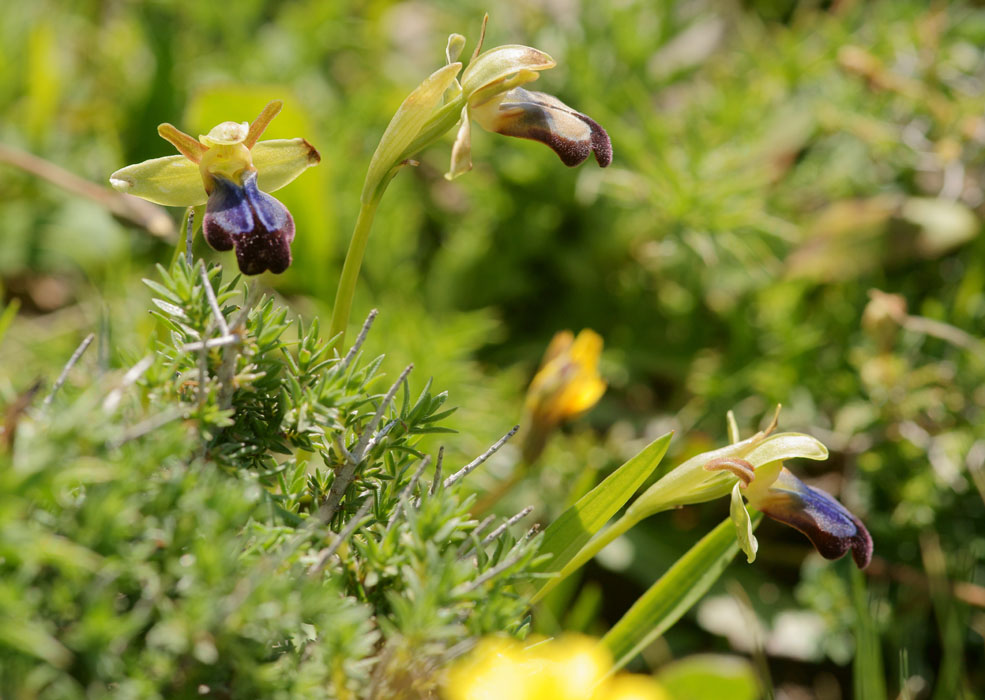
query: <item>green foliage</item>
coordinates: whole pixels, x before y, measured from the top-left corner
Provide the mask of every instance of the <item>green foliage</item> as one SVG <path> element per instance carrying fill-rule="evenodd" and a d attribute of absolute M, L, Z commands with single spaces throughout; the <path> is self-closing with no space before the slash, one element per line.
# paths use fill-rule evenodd
<path fill-rule="evenodd" d="M 734 523 L 728 518 L 702 538 L 644 593 L 602 639 L 614 657 L 616 669 L 623 667 L 650 643 L 664 633 L 710 589 L 739 550 Z M 762 519 L 762 515 L 758 513 L 751 517 L 753 529 Z"/>
<path fill-rule="evenodd" d="M 658 467 L 670 443 L 672 435 L 668 434 L 656 440 L 610 475 L 590 492 L 581 498 L 551 523 L 544 533 L 540 553 L 550 557 L 538 571 L 550 575 L 538 589 L 535 600 L 544 596 L 570 572 L 569 566 L 595 533 L 611 519 L 632 497 L 643 483 Z"/>
<path fill-rule="evenodd" d="M 666 665 L 657 676 L 659 682 L 672 698 L 689 698 L 693 700 L 712 700 L 716 698 L 728 697 L 734 700 L 755 700 L 763 697 L 762 689 L 752 666 L 749 662 L 739 657 L 711 654 L 689 656 Z"/>
<path fill-rule="evenodd" d="M 95 377 L 80 397 L 56 397 L 49 408 L 19 416 L 14 446 L 0 457 L 3 594 L 0 598 L 0 690 L 21 697 L 75 697 L 112 692 L 124 697 L 193 697 L 205 692 L 231 697 L 358 697 L 368 691 L 425 695 L 436 686 L 435 670 L 461 643 L 496 630 L 522 634 L 527 604 L 516 592 L 536 550 L 536 539 L 513 537 L 505 528 L 480 540 L 459 478 L 421 478 L 430 461 L 414 446 L 421 435 L 442 430 L 444 395 L 425 390 L 412 400 L 403 375 L 385 396 L 374 393 L 381 361 L 329 355 L 315 321 L 306 327 L 268 297 L 236 305 L 249 292 L 221 279 L 221 269 L 188 265 L 182 257 L 158 282 L 150 281 L 161 329 L 152 352 L 122 376 Z"/>
<path fill-rule="evenodd" d="M 524 387 L 554 331 L 592 327 L 607 340 L 603 368 L 611 388 L 599 407 L 547 447 L 541 468 L 503 502 L 504 514 L 532 503 L 546 523 L 658 435 L 678 430 L 664 464 L 675 464 L 726 439 L 719 417 L 732 407 L 745 428 L 782 402 L 786 429 L 809 429 L 831 447 L 831 461 L 798 467 L 802 476 L 838 492 L 871 529 L 877 554 L 866 585 L 874 632 L 881 639 L 887 688 L 983 685 L 975 595 L 985 564 L 982 451 L 985 368 L 978 343 L 985 314 L 985 239 L 980 234 L 982 210 L 985 13 L 977 3 L 882 0 L 828 3 L 758 0 L 730 4 L 665 0 L 649 2 L 539 4 L 490 17 L 488 45 L 512 40 L 544 48 L 560 63 L 540 83 L 608 128 L 616 157 L 608 171 L 563 171 L 544 147 L 475 133 L 475 171 L 452 184 L 443 181 L 449 146 L 435 145 L 395 179 L 378 213 L 352 317 L 384 309 L 365 347 L 391 378 L 412 361 L 411 400 L 431 375 L 462 407 L 440 424 L 460 431 L 454 436 L 415 436 L 415 449 L 432 455 L 444 441 L 449 463 L 467 462 L 519 418 Z M 231 8 L 184 0 L 144 4 L 50 1 L 8 4 L 0 22 L 6 60 L 0 62 L 0 142 L 22 147 L 97 184 L 121 165 L 173 152 L 153 131 L 164 120 L 200 134 L 222 119 L 250 120 L 271 97 L 287 101 L 270 137 L 303 135 L 323 152 L 323 164 L 278 193 L 298 221 L 294 266 L 283 276 L 264 280 L 307 317 L 326 314 L 354 218 L 365 167 L 389 118 L 409 90 L 440 63 L 449 31 L 474 36 L 487 5 L 469 0 L 409 4 L 251 0 Z M 52 419 L 97 384 L 105 395 L 115 374 L 145 356 L 153 324 L 139 282 L 173 247 L 113 218 L 101 206 L 0 164 L 0 263 L 6 332 L 0 341 L 0 404 L 11 405 L 41 376 L 52 379 L 86 332 L 100 337 L 55 399 Z M 765 623 L 785 608 L 809 611 L 822 621 L 821 657 L 807 662 L 769 653 L 776 682 L 809 687 L 813 679 L 838 679 L 845 697 L 859 619 L 844 572 L 810 556 L 802 538 L 766 523 L 758 531 L 761 547 L 756 565 L 735 562 L 725 576 L 740 579 Z M 293 447 L 299 435 L 279 434 L 258 416 L 274 404 L 271 396 L 241 397 L 255 412 L 238 416 L 209 400 L 198 409 L 195 352 L 180 358 L 186 386 L 154 360 L 126 426 L 166 409 L 151 393 L 174 396 L 208 435 L 191 441 L 239 479 L 244 463 L 266 491 L 262 501 L 291 529 L 312 512 L 293 471 L 276 471 L 283 457 L 222 440 L 226 420 L 296 452 L 294 468 L 310 494 L 326 494 L 338 456 Z M 617 603 L 647 589 L 723 512 L 719 504 L 664 514 L 633 530 L 629 561 L 586 570 L 587 586 L 605 590 L 599 614 L 586 628 L 603 631 L 624 613 Z M 666 635 L 667 653 L 677 657 L 725 643 L 686 617 Z M 907 316 L 863 322 L 872 287 L 902 296 Z M 510 472 L 509 446 L 465 487 L 491 489 Z M 927 532 L 937 535 L 944 561 L 930 595 Z M 246 384 L 263 384 L 251 374 L 245 356 L 237 369 Z M 297 373 L 276 363 L 263 365 L 283 379 Z M 140 439 L 181 433 L 175 422 Z M 207 356 L 210 378 L 218 371 L 219 347 Z M 49 449 L 31 435 L 29 418 L 18 437 Z M 289 344 L 306 335 L 290 327 L 281 333 Z M 345 498 L 342 520 L 361 505 Z M 200 242 L 195 254 L 215 259 Z"/>

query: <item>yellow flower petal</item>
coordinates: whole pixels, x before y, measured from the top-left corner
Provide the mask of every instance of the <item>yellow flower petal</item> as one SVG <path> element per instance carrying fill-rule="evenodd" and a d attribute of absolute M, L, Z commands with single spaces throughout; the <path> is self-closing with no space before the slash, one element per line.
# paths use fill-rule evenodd
<path fill-rule="evenodd" d="M 559 413 L 564 418 L 573 417 L 587 410 L 596 404 L 605 392 L 608 384 L 596 377 L 584 376 L 578 376 L 565 390 L 558 400 Z"/>
<path fill-rule="evenodd" d="M 497 637 L 487 637 L 481 641 L 469 655 L 452 666 L 447 675 L 443 697 L 449 700 L 498 700 L 503 697 L 518 700 L 535 700 L 537 696 L 530 694 L 528 660 L 523 657 L 523 651 L 519 643 L 512 639 Z"/>
<path fill-rule="evenodd" d="M 414 140 L 439 104 L 447 88 L 451 86 L 462 67 L 461 62 L 454 62 L 435 71 L 407 96 L 389 123 L 371 160 L 364 186 L 362 197 L 364 202 L 370 201 L 376 195 L 377 189 L 393 168 L 399 164 L 399 159 Z"/>
<path fill-rule="evenodd" d="M 538 656 L 547 663 L 536 679 L 541 685 L 542 693 L 539 697 L 572 700 L 591 700 L 594 688 L 604 677 L 611 667 L 612 658 L 605 648 L 592 638 L 579 635 L 567 635 L 551 642 L 534 648 L 539 651 Z"/>
<path fill-rule="evenodd" d="M 554 423 L 581 413 L 594 405 L 604 393 L 607 385 L 598 375 L 598 365 L 604 341 L 600 335 L 589 329 L 583 329 L 576 338 L 568 331 L 563 331 L 555 335 L 547 349 L 543 363 L 531 383 L 527 399 L 528 409 L 538 414 L 548 423 Z"/>
<path fill-rule="evenodd" d="M 110 184 L 118 191 L 134 195 L 155 203 L 167 206 L 196 206 L 206 203 L 207 197 L 200 172 L 199 166 L 184 156 L 178 155 L 153 159 L 125 167 L 110 175 Z"/>
<path fill-rule="evenodd" d="M 522 71 L 538 71 L 552 68 L 557 64 L 548 54 L 533 48 L 521 45 L 502 45 L 486 51 L 471 62 L 462 75 L 461 83 L 465 94 L 470 96 L 484 87 Z"/>
<path fill-rule="evenodd" d="M 603 339 L 599 334 L 590 329 L 583 329 L 573 341 L 570 352 L 572 359 L 580 365 L 593 368 L 597 367 L 601 354 L 603 346 Z"/>
<path fill-rule="evenodd" d="M 550 361 L 564 353 L 569 351 L 574 341 L 574 334 L 569 330 L 564 330 L 556 333 L 550 342 L 545 352 L 539 369 L 543 369 Z"/>
<path fill-rule="evenodd" d="M 290 183 L 306 169 L 319 163 L 321 158 L 317 150 L 303 138 L 277 139 L 258 142 L 251 150 L 252 160 L 258 175 L 258 187 L 265 192 L 273 192 Z"/>
<path fill-rule="evenodd" d="M 604 685 L 596 694 L 597 700 L 670 700 L 669 694 L 652 678 L 638 674 L 620 674 Z"/>

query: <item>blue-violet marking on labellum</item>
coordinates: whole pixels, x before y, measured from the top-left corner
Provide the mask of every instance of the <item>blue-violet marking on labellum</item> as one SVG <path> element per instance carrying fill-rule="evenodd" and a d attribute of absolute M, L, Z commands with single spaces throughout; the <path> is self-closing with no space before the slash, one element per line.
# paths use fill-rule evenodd
<path fill-rule="evenodd" d="M 745 460 L 732 458 L 718 461 L 705 468 L 729 470 L 738 477 L 744 489 L 744 494 L 750 506 L 771 518 L 797 529 L 809 538 L 817 551 L 826 559 L 838 559 L 851 550 L 854 561 L 859 568 L 865 568 L 872 558 L 873 543 L 870 535 L 862 522 L 831 495 L 804 483 L 778 461 L 755 468 Z"/>
<path fill-rule="evenodd" d="M 235 246 L 238 265 L 243 273 L 249 275 L 258 274 L 268 269 L 275 273 L 282 273 L 291 263 L 290 243 L 294 240 L 295 227 L 293 219 L 286 207 L 272 196 L 260 191 L 257 186 L 257 174 L 253 172 L 244 175 L 242 187 L 220 175 L 214 176 L 214 188 L 208 200 L 203 225 L 204 236 L 209 244 L 218 251 L 227 251 Z"/>
<path fill-rule="evenodd" d="M 159 135 L 174 145 L 181 155 L 153 159 L 117 170 L 110 178 L 111 185 L 118 190 L 168 206 L 193 206 L 207 204 L 202 230 L 207 241 L 216 250 L 225 251 L 235 247 L 238 265 L 243 274 L 254 275 L 269 270 L 276 273 L 284 272 L 291 263 L 290 247 L 295 231 L 293 218 L 283 204 L 265 192 L 279 189 L 293 180 L 307 168 L 320 162 L 320 154 L 303 138 L 257 141 L 265 128 L 283 106 L 279 100 L 269 103 L 252 123 L 223 122 L 197 140 L 168 123 L 158 126 Z"/>
<path fill-rule="evenodd" d="M 746 496 L 750 506 L 761 511 L 769 517 L 797 529 L 809 538 L 817 551 L 826 559 L 838 559 L 850 550 L 858 568 L 865 568 L 870 562 L 873 550 L 873 543 L 870 535 L 862 522 L 833 497 L 824 491 L 807 485 L 783 466 L 775 480 L 764 490 L 754 490 L 751 484 L 746 490 Z M 755 483 L 762 474 L 757 473 Z"/>

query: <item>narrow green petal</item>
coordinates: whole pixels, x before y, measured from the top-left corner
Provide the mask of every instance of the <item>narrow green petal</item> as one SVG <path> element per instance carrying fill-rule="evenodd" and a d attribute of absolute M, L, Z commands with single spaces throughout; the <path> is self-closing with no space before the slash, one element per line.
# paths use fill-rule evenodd
<path fill-rule="evenodd" d="M 733 411 L 729 410 L 726 415 L 727 425 L 730 444 L 735 444 L 741 441 L 740 433 Z"/>
<path fill-rule="evenodd" d="M 370 201 L 375 195 L 378 188 L 393 168 L 399 165 L 400 159 L 406 148 L 413 142 L 430 118 L 445 92 L 452 84 L 462 67 L 461 63 L 455 62 L 435 71 L 412 91 L 402 103 L 388 125 L 371 160 L 364 186 L 362 198 L 364 202 Z"/>
<path fill-rule="evenodd" d="M 176 155 L 149 160 L 122 168 L 110 176 L 110 184 L 118 191 L 137 196 L 157 204 L 168 206 L 193 206 L 205 204 L 207 197 L 198 165 L 180 155 Z"/>
<path fill-rule="evenodd" d="M 321 157 L 317 150 L 303 138 L 281 139 L 261 141 L 254 146 L 251 151 L 253 164 L 257 171 L 259 189 L 265 192 L 272 192 L 283 187 L 295 179 L 307 168 L 319 164 Z"/>
<path fill-rule="evenodd" d="M 754 534 L 752 521 L 742 497 L 740 483 L 736 481 L 731 494 L 730 517 L 736 529 L 736 536 L 740 548 L 746 555 L 748 563 L 754 563 L 758 549 L 758 541 Z"/>
<path fill-rule="evenodd" d="M 533 48 L 521 45 L 504 45 L 486 51 L 471 62 L 462 75 L 461 83 L 465 94 L 470 96 L 479 89 L 521 71 L 538 71 L 552 68 L 557 64 L 548 54 Z"/>
<path fill-rule="evenodd" d="M 449 35 L 446 50 L 446 60 L 448 64 L 457 62 L 466 43 L 465 37 L 454 32 L 453 34 Z"/>
<path fill-rule="evenodd" d="M 445 175 L 446 179 L 451 180 L 467 172 L 472 169 L 471 148 L 471 138 L 470 119 L 467 106 L 462 109 L 460 126 L 452 150 L 450 169 Z"/>

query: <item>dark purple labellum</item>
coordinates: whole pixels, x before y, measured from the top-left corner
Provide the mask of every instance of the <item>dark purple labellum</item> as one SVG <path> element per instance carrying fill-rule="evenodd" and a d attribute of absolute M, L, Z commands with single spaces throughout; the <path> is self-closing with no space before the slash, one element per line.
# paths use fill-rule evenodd
<path fill-rule="evenodd" d="M 850 550 L 858 568 L 865 568 L 871 560 L 873 545 L 872 539 L 863 523 L 832 496 L 825 492 L 805 484 L 784 468 L 776 482 L 770 488 L 766 495 L 753 505 L 770 517 L 793 527 L 807 536 L 820 554 L 827 559 L 838 559 Z"/>
<path fill-rule="evenodd" d="M 256 183 L 257 175 L 253 172 L 246 175 L 241 186 L 221 176 L 214 176 L 214 188 L 208 199 L 203 224 L 204 235 L 208 243 L 217 251 L 227 251 L 235 247 L 238 266 L 244 275 L 257 275 L 267 270 L 280 274 L 289 267 L 292 261 L 290 245 L 294 238 L 295 228 L 293 218 L 285 206 L 275 198 L 259 190 Z"/>
<path fill-rule="evenodd" d="M 473 115 L 482 126 L 488 130 L 510 136 L 541 141 L 553 149 L 566 166 L 576 166 L 593 154 L 601 167 L 606 167 L 612 162 L 612 145 L 607 132 L 591 118 L 570 108 L 559 99 L 546 93 L 530 91 L 517 87 L 505 93 L 499 102 L 489 102 L 490 106 L 497 105 L 496 111 L 491 113 L 491 107 L 480 106 L 473 109 Z"/>

